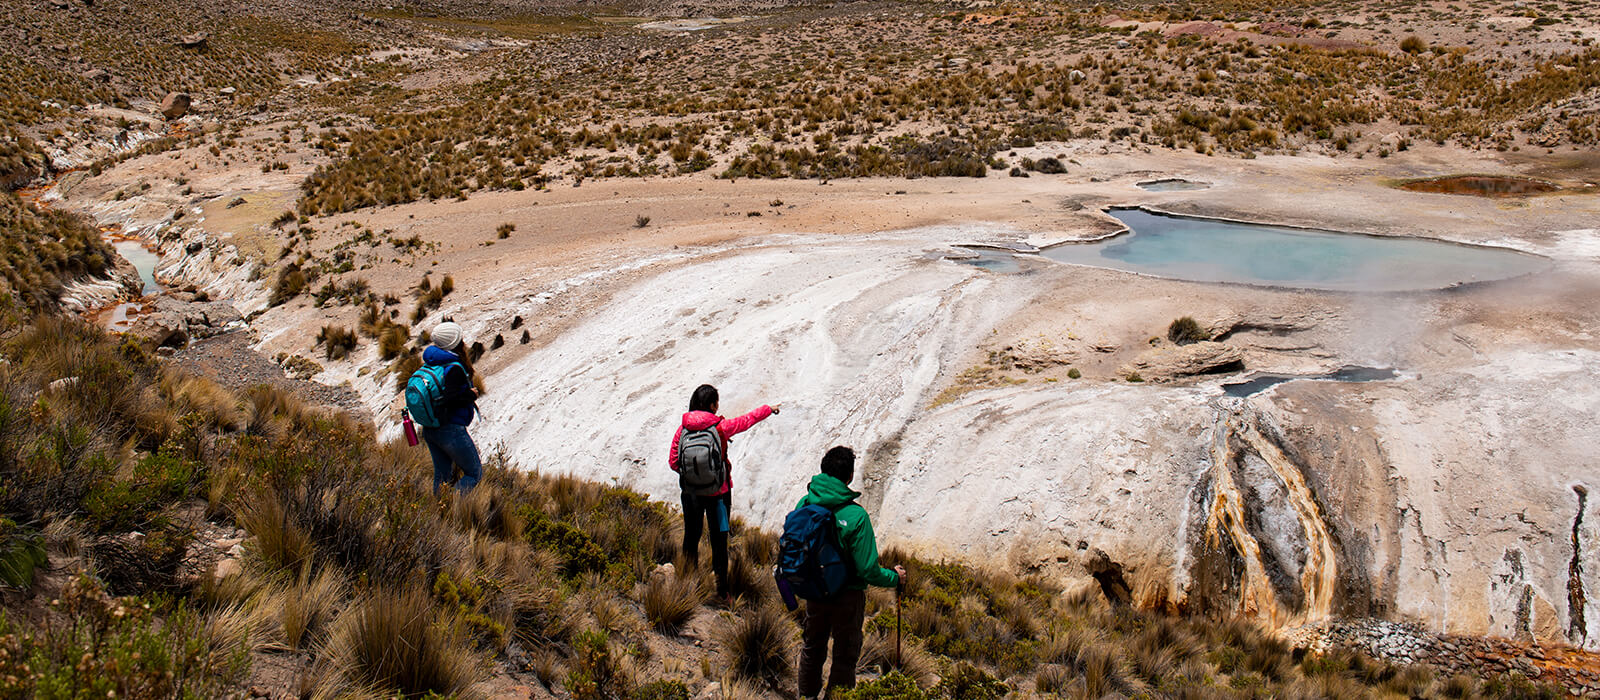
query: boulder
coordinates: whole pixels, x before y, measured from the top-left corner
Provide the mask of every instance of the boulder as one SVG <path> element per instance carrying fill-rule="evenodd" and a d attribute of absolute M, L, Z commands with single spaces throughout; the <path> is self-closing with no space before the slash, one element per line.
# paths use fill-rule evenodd
<path fill-rule="evenodd" d="M 110 82 L 112 78 L 110 73 L 101 69 L 92 69 L 82 74 L 84 78 L 93 82 L 104 83 Z"/>
<path fill-rule="evenodd" d="M 1162 346 L 1143 353 L 1122 374 L 1136 372 L 1147 381 L 1157 381 L 1177 377 L 1243 370 L 1243 353 L 1238 349 L 1221 342 L 1205 341 L 1181 346 Z"/>
<path fill-rule="evenodd" d="M 189 112 L 192 102 L 191 97 L 185 93 L 172 92 L 166 95 L 160 105 L 159 112 L 168 120 L 179 119 Z"/>
<path fill-rule="evenodd" d="M 208 39 L 208 35 L 202 32 L 181 36 L 176 43 L 183 48 L 196 49 L 202 49 L 207 47 Z"/>
<path fill-rule="evenodd" d="M 1073 69 L 1069 74 L 1069 81 L 1073 83 L 1078 83 L 1083 82 L 1086 78 L 1086 74 L 1077 69 Z"/>
<path fill-rule="evenodd" d="M 156 346 L 182 347 L 192 340 L 203 339 L 219 335 L 243 323 L 243 318 L 230 303 L 222 301 L 189 301 L 172 296 L 163 296 L 156 299 L 152 312 L 138 318 L 129 332 L 147 339 Z"/>
<path fill-rule="evenodd" d="M 158 347 L 182 347 L 190 341 L 183 315 L 168 311 L 158 311 L 138 317 L 128 332 Z"/>

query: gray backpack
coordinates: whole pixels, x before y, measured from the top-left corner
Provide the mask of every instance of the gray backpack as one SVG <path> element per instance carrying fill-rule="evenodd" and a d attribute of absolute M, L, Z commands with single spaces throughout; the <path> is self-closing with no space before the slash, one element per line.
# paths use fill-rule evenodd
<path fill-rule="evenodd" d="M 678 462 L 681 489 L 687 494 L 703 496 L 715 495 L 727 479 L 728 465 L 723 452 L 723 442 L 715 424 L 701 430 L 684 430 L 679 439 Z"/>

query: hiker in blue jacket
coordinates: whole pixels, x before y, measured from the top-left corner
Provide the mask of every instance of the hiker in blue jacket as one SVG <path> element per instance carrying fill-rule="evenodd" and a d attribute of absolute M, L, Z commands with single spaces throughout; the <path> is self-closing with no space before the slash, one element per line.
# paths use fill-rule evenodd
<path fill-rule="evenodd" d="M 442 399 L 436 410 L 442 424 L 436 428 L 422 427 L 421 435 L 427 446 L 434 465 L 434 492 L 437 497 L 442 485 L 452 482 L 461 493 L 469 492 L 482 478 L 481 455 L 467 430 L 476 412 L 477 391 L 474 385 L 472 363 L 462 350 L 464 346 L 464 332 L 457 323 L 446 321 L 435 327 L 431 334 L 431 345 L 423 351 L 423 361 L 425 365 L 446 367 Z M 457 482 L 454 478 L 456 468 L 463 474 Z"/>
<path fill-rule="evenodd" d="M 881 566 L 874 532 L 867 511 L 855 502 L 862 495 L 848 488 L 854 473 L 855 454 L 849 447 L 836 446 L 826 453 L 821 464 L 821 473 L 813 475 L 806 494 L 796 506 L 820 505 L 833 511 L 840 550 L 849 558 L 851 574 L 840 593 L 828 600 L 808 600 L 806 604 L 802 654 L 799 666 L 798 690 L 802 698 L 816 698 L 822 690 L 822 671 L 831 637 L 833 649 L 832 664 L 828 679 L 829 691 L 841 691 L 854 685 L 856 667 L 863 641 L 863 625 L 866 599 L 865 592 L 868 585 L 893 589 L 899 586 L 905 574 L 903 567 L 886 568 Z"/>

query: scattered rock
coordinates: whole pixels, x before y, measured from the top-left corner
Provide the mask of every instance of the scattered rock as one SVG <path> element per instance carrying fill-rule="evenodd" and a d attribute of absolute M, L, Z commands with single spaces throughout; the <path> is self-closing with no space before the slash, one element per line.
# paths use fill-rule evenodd
<path fill-rule="evenodd" d="M 696 700 L 712 700 L 720 696 L 722 688 L 720 682 L 712 682 L 703 688 L 696 696 Z"/>
<path fill-rule="evenodd" d="M 1073 83 L 1078 83 L 1083 81 L 1086 79 L 1086 75 L 1081 70 L 1073 69 L 1069 74 L 1069 81 Z"/>
<path fill-rule="evenodd" d="M 165 117 L 170 120 L 181 118 L 188 113 L 192 103 L 191 97 L 186 93 L 180 93 L 174 92 L 167 95 L 160 104 L 159 112 Z"/>
<path fill-rule="evenodd" d="M 247 203 L 245 199 L 241 196 L 240 196 L 230 200 L 225 207 L 230 209 Z"/>
<path fill-rule="evenodd" d="M 220 581 L 241 572 L 242 568 L 237 558 L 225 558 L 219 560 L 216 564 L 213 573 L 214 579 Z"/>
<path fill-rule="evenodd" d="M 106 83 L 111 81 L 112 77 L 110 73 L 101 69 L 92 69 L 82 74 L 82 77 L 93 82 Z"/>

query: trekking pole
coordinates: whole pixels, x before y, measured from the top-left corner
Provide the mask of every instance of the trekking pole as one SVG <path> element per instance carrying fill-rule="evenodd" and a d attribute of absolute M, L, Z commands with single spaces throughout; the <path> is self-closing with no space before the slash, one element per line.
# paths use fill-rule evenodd
<path fill-rule="evenodd" d="M 901 586 L 897 585 L 895 589 L 896 634 L 896 664 L 897 670 L 903 670 L 903 666 L 901 658 L 901 627 L 900 604 L 900 592 Z"/>

